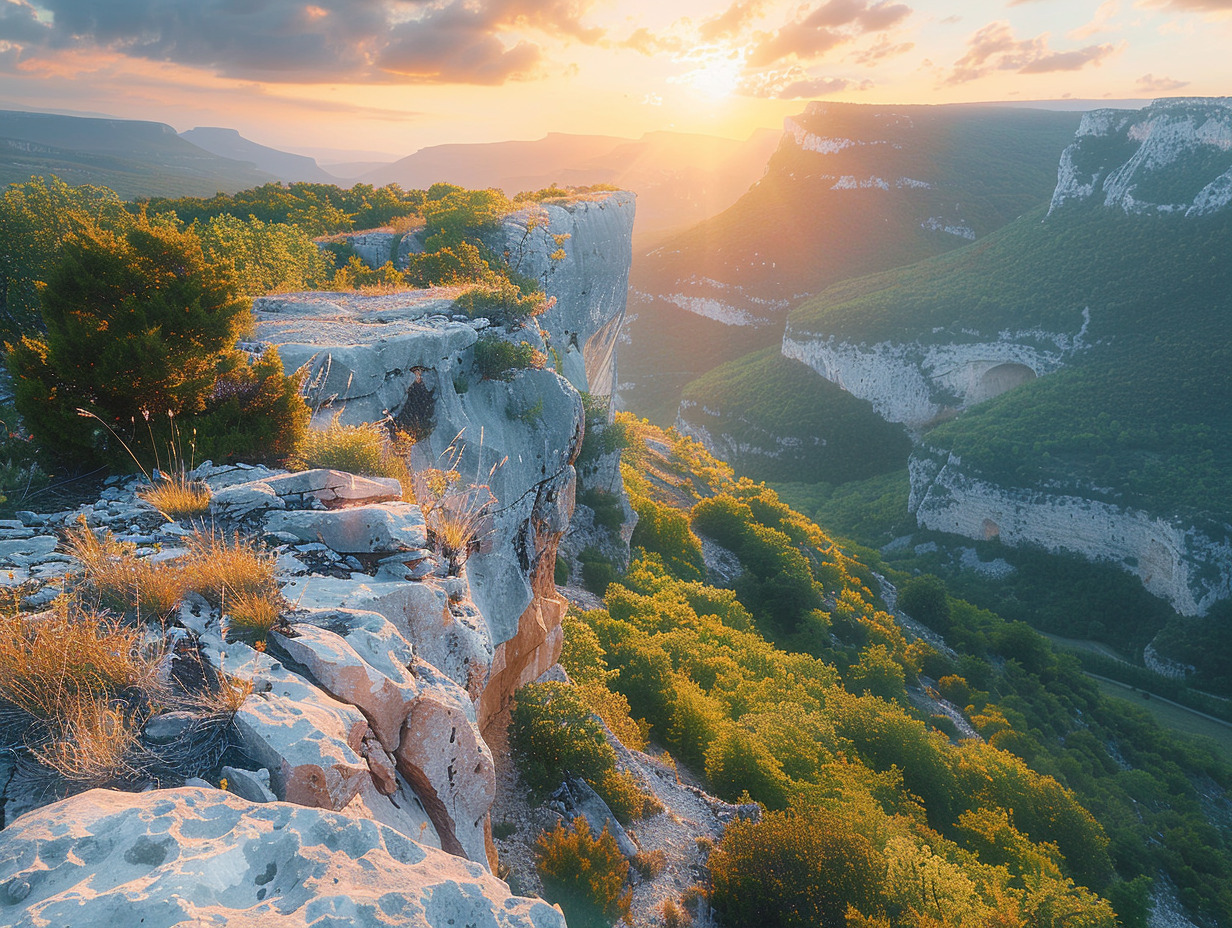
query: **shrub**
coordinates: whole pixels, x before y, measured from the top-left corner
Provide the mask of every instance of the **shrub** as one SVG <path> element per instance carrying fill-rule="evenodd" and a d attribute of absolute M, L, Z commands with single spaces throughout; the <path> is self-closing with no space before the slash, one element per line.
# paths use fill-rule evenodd
<path fill-rule="evenodd" d="M 632 866 L 644 879 L 653 880 L 663 872 L 666 864 L 666 852 L 660 848 L 653 851 L 640 851 L 635 854 L 631 861 Z"/>
<path fill-rule="evenodd" d="M 471 318 L 487 318 L 495 325 L 514 327 L 519 326 L 531 318 L 541 313 L 551 305 L 542 291 L 523 292 L 521 288 L 506 278 L 502 278 L 492 285 L 473 287 L 463 292 L 456 300 L 455 307 Z"/>
<path fill-rule="evenodd" d="M 95 421 L 77 415 L 81 407 L 95 413 L 113 433 L 123 433 L 139 459 L 149 461 L 169 437 L 157 433 L 147 416 L 165 411 L 183 428 L 196 427 L 204 452 L 215 457 L 264 450 L 266 459 L 282 451 L 277 440 L 307 418 L 294 381 L 284 376 L 273 349 L 252 368 L 234 345 L 250 323 L 247 300 L 240 297 L 227 270 L 207 262 L 196 236 L 140 220 L 124 233 L 87 225 L 67 237 L 39 295 L 46 336 L 27 336 L 9 347 L 9 364 L 15 375 L 16 406 L 41 444 L 78 463 L 124 459 Z"/>
<path fill-rule="evenodd" d="M 457 462 L 456 457 L 449 469 L 427 468 L 411 473 L 415 498 L 420 504 L 428 531 L 429 546 L 446 559 L 449 575 L 457 575 L 470 554 L 477 549 L 488 519 L 488 508 L 494 496 L 486 485 L 464 484 L 456 469 Z"/>
<path fill-rule="evenodd" d="M 620 495 L 596 489 L 589 489 L 577 497 L 577 502 L 592 509 L 595 525 L 605 529 L 610 533 L 618 533 L 624 521 L 624 509 Z"/>
<path fill-rule="evenodd" d="M 914 619 L 943 634 L 949 630 L 951 622 L 951 610 L 945 585 L 938 577 L 930 575 L 924 575 L 907 580 L 900 591 L 896 606 Z"/>
<path fill-rule="evenodd" d="M 672 899 L 664 900 L 661 910 L 664 928 L 685 928 L 692 924 L 692 919 L 687 910 L 680 907 Z"/>
<path fill-rule="evenodd" d="M 582 777 L 594 786 L 615 770 L 615 754 L 589 708 L 569 685 L 561 683 L 526 684 L 517 691 L 511 714 L 509 733 L 510 746 L 518 760 L 518 768 L 527 786 L 540 795 L 551 792 L 568 776 Z"/>
<path fill-rule="evenodd" d="M 729 824 L 720 847 L 708 858 L 713 881 L 713 902 L 725 924 L 762 926 L 772 928 L 846 928 L 849 905 L 865 913 L 874 908 L 885 864 L 867 838 L 839 815 L 818 809 L 805 812 L 770 812 L 758 823 L 737 820 Z"/>
<path fill-rule="evenodd" d="M 548 895 L 561 906 L 572 928 L 604 928 L 619 917 L 628 918 L 632 892 L 622 892 L 630 867 L 618 848 L 617 843 L 606 827 L 598 839 L 594 838 L 585 819 L 580 817 L 575 819 L 572 832 L 559 825 L 553 831 L 541 835 L 536 846 L 537 858 L 536 865 Z"/>
<path fill-rule="evenodd" d="M 484 335 L 476 342 L 474 349 L 476 366 L 483 379 L 509 381 L 517 371 L 531 368 L 540 369 L 546 364 L 546 358 L 542 353 L 525 341 L 516 344 L 494 335 Z"/>
<path fill-rule="evenodd" d="M 288 462 L 295 469 L 329 468 L 364 476 L 379 477 L 391 477 L 410 482 L 410 477 L 404 459 L 395 452 L 386 431 L 378 424 L 341 425 L 339 412 L 325 429 L 308 428 Z"/>
<path fill-rule="evenodd" d="M 213 217 L 195 229 L 206 254 L 212 262 L 229 264 L 240 290 L 248 296 L 258 296 L 270 293 L 316 289 L 326 284 L 330 276 L 330 261 L 304 231 L 292 224 L 264 222 L 252 216 L 244 220 L 226 213 Z"/>
<path fill-rule="evenodd" d="M 619 572 L 613 562 L 597 548 L 592 546 L 585 549 L 579 554 L 579 560 L 582 566 L 582 575 L 583 587 L 598 596 L 604 595 L 608 586 L 619 579 Z"/>

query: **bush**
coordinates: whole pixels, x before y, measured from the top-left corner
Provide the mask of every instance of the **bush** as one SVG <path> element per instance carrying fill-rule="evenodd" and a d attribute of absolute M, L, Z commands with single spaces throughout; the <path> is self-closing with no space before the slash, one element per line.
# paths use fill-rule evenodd
<path fill-rule="evenodd" d="M 408 487 L 410 479 L 405 462 L 394 450 L 384 429 L 379 424 L 341 425 L 339 412 L 325 429 L 308 428 L 287 463 L 294 469 L 330 468 L 363 476 L 405 478 L 404 487 Z"/>
<path fill-rule="evenodd" d="M 624 510 L 621 495 L 596 489 L 590 489 L 578 495 L 577 502 L 592 509 L 595 526 L 606 529 L 610 533 L 618 533 L 624 521 Z"/>
<path fill-rule="evenodd" d="M 929 574 L 909 579 L 901 588 L 897 602 L 897 607 L 917 621 L 942 634 L 949 631 L 951 623 L 951 608 L 944 583 L 936 577 Z"/>
<path fill-rule="evenodd" d="M 760 925 L 764 928 L 847 928 L 848 906 L 867 913 L 875 906 L 885 864 L 871 843 L 840 815 L 820 810 L 767 814 L 761 822 L 733 821 L 728 827 L 721 844 L 708 860 L 714 885 L 712 901 L 726 925 Z"/>
<path fill-rule="evenodd" d="M 486 335 L 479 338 L 474 348 L 476 366 L 483 379 L 509 381 L 517 371 L 531 368 L 540 369 L 546 364 L 546 357 L 526 341 L 515 344 L 494 335 Z"/>
<path fill-rule="evenodd" d="M 631 891 L 622 892 L 629 870 L 629 864 L 621 854 L 614 838 L 605 827 L 599 838 L 594 838 L 585 819 L 578 816 L 571 832 L 559 825 L 551 832 L 542 834 L 538 840 L 536 865 L 549 897 L 561 905 L 571 928 L 605 928 L 617 919 L 629 915 Z"/>
<path fill-rule="evenodd" d="M 579 554 L 579 560 L 582 566 L 582 580 L 584 588 L 598 596 L 603 596 L 608 586 L 619 579 L 619 572 L 613 562 L 595 547 L 588 547 Z"/>
<path fill-rule="evenodd" d="M 168 413 L 181 429 L 196 428 L 198 446 L 217 456 L 254 451 L 273 443 L 265 458 L 280 451 L 279 438 L 305 424 L 307 415 L 294 381 L 284 376 L 273 349 L 252 368 L 234 345 L 250 323 L 249 309 L 226 270 L 207 263 L 198 240 L 192 234 L 142 222 L 120 234 L 90 225 L 68 236 L 39 296 L 46 336 L 27 336 L 8 348 L 18 411 L 39 442 L 73 462 L 119 461 L 124 457 L 94 420 L 78 415 L 79 407 L 95 413 L 114 432 L 123 432 L 137 457 L 148 462 L 170 436 L 157 434 L 149 413 Z"/>
<path fill-rule="evenodd" d="M 455 307 L 471 318 L 488 318 L 493 324 L 514 327 L 519 326 L 548 308 L 548 302 L 543 291 L 525 292 L 509 279 L 501 279 L 493 285 L 474 287 L 462 293 L 455 302 Z"/>
<path fill-rule="evenodd" d="M 561 683 L 526 684 L 517 691 L 511 714 L 509 741 L 523 779 L 534 792 L 541 796 L 551 792 L 568 776 L 581 777 L 595 787 L 609 774 L 615 772 L 615 754 L 589 709 L 570 685 Z"/>

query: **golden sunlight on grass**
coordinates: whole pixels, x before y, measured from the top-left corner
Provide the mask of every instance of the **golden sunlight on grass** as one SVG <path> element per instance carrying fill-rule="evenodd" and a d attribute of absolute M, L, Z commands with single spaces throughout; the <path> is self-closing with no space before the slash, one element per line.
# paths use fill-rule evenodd
<path fill-rule="evenodd" d="M 135 612 L 138 618 L 155 617 L 163 620 L 178 607 L 188 589 L 189 581 L 183 566 L 176 562 L 153 563 L 137 557 L 134 545 L 117 541 L 108 531 L 101 538 L 83 522 L 67 532 L 68 552 L 79 561 L 82 567 L 74 592 L 92 606 L 123 614 Z"/>
<path fill-rule="evenodd" d="M 163 474 L 157 477 L 151 486 L 145 487 L 138 491 L 137 496 L 151 505 L 171 521 L 203 515 L 208 512 L 211 495 L 209 488 L 202 482 L 189 479 L 183 472 L 170 475 Z"/>

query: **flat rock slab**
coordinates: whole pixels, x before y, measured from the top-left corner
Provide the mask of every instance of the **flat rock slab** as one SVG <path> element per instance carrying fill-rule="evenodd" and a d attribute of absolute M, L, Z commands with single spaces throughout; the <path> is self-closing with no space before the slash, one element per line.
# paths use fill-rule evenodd
<path fill-rule="evenodd" d="M 445 928 L 468 925 L 490 928 L 566 928 L 561 912 L 541 901 L 512 896 L 507 885 L 475 863 L 420 845 L 383 824 L 284 803 L 254 804 L 217 789 L 186 788 L 133 794 L 96 789 L 21 816 L 0 834 L 0 923 L 18 928 L 41 928 L 45 926 L 241 928 L 319 928 L 342 925 L 352 928 Z"/>
<path fill-rule="evenodd" d="M 291 535 L 303 542 L 319 542 L 341 554 L 385 554 L 422 549 L 427 545 L 427 532 L 421 511 L 417 506 L 403 503 L 383 503 L 336 510 L 291 510 L 270 512 L 265 521 L 266 532 Z"/>

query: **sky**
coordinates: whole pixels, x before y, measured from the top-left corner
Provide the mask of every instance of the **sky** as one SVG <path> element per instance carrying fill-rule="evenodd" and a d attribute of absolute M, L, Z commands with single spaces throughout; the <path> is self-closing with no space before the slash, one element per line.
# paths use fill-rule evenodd
<path fill-rule="evenodd" d="M 743 138 L 759 127 L 776 127 L 812 99 L 886 104 L 1232 95 L 1232 0 L 568 0 L 0 0 L 0 106 L 102 114 L 167 122 L 180 131 L 197 126 L 227 126 L 260 143 L 298 151 L 332 149 L 403 155 L 433 144 L 540 138 L 550 131 L 635 137 L 667 129 Z"/>

